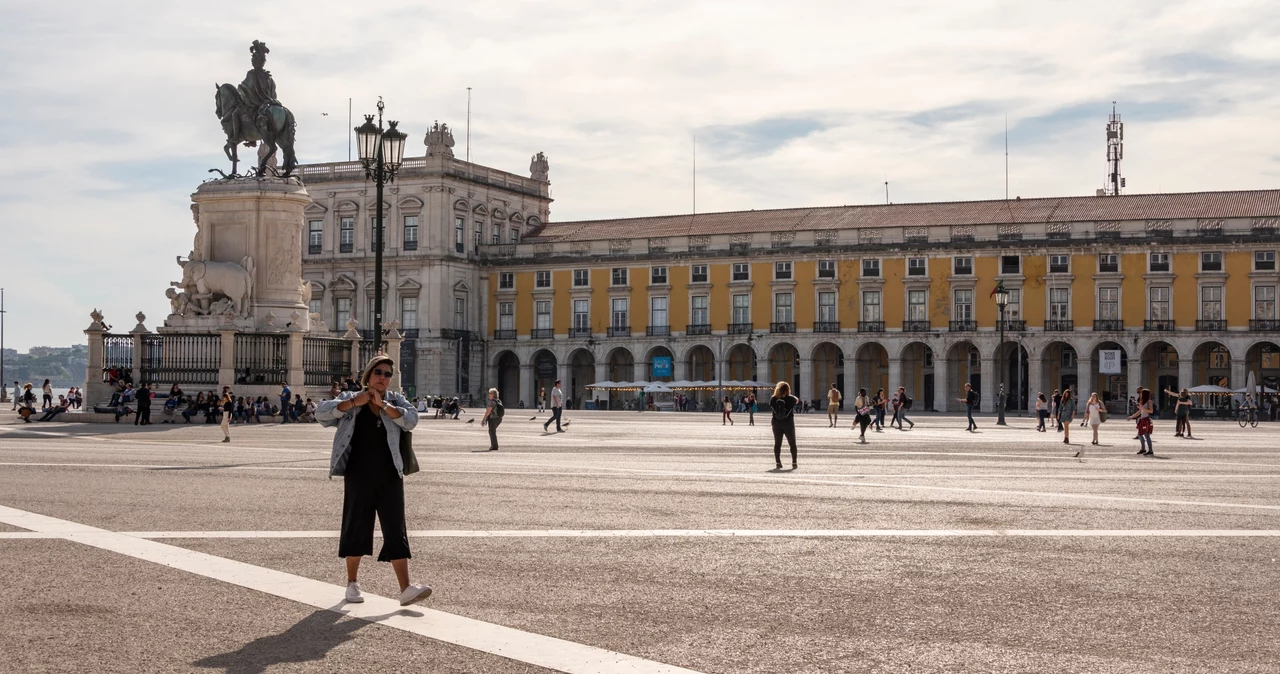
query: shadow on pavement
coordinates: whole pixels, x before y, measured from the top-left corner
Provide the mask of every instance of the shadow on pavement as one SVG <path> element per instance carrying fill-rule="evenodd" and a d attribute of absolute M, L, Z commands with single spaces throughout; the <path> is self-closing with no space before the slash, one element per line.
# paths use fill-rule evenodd
<path fill-rule="evenodd" d="M 222 669 L 228 674 L 261 674 L 276 664 L 310 662 L 323 660 L 332 649 L 355 638 L 353 633 L 373 623 L 360 619 L 344 619 L 345 614 L 329 610 L 317 610 L 282 633 L 258 638 L 235 650 L 201 659 L 191 663 L 197 667 Z M 375 621 L 406 612 L 395 612 L 370 618 Z"/>

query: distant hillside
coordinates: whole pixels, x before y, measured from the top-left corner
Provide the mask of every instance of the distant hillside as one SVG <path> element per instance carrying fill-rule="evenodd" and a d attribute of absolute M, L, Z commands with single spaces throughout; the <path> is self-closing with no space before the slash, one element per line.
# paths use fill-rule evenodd
<path fill-rule="evenodd" d="M 4 386 L 11 388 L 13 380 L 25 383 L 30 382 L 38 386 L 48 377 L 55 388 L 62 388 L 84 385 L 87 362 L 87 349 L 83 344 L 70 347 L 34 347 L 29 353 L 14 355 L 12 351 L 7 352 L 4 359 Z"/>

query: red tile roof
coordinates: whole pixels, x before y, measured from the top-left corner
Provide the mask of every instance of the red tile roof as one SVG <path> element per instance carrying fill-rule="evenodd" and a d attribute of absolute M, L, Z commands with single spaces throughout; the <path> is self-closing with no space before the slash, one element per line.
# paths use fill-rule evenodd
<path fill-rule="evenodd" d="M 1280 190 L 1123 195 L 1116 197 L 1065 197 L 980 201 L 893 204 L 759 210 L 548 223 L 524 240 L 528 242 L 571 241 L 816 230 L 1023 223 L 1188 219 L 1217 219 L 1247 217 L 1280 217 Z"/>

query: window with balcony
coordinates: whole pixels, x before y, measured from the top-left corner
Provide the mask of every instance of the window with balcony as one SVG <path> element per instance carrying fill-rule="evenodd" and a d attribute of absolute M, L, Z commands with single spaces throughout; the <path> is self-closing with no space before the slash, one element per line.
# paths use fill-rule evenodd
<path fill-rule="evenodd" d="M 667 267 L 663 266 L 651 267 L 651 276 L 650 285 L 666 285 L 668 282 L 668 276 Z"/>
<path fill-rule="evenodd" d="M 573 272 L 573 287 L 589 287 L 589 270 L 585 269 L 575 269 Z"/>
<path fill-rule="evenodd" d="M 465 297 L 455 297 L 454 308 L 454 329 L 459 330 L 467 330 L 467 314 L 466 310 L 467 302 Z"/>
<path fill-rule="evenodd" d="M 1006 309 L 1006 319 L 1009 320 L 1019 319 L 1021 316 L 1020 312 L 1021 296 L 1021 288 L 1008 288 L 1009 300 Z"/>
<path fill-rule="evenodd" d="M 611 273 L 611 286 L 628 286 L 628 268 L 612 268 Z"/>
<path fill-rule="evenodd" d="M 339 228 L 339 241 L 341 253 L 349 253 L 353 251 L 354 247 L 354 217 L 344 217 L 340 219 Z"/>
<path fill-rule="evenodd" d="M 774 298 L 774 322 L 779 323 L 792 323 L 794 320 L 793 307 L 793 297 L 792 293 L 775 293 Z"/>
<path fill-rule="evenodd" d="M 668 299 L 666 296 L 650 297 L 650 312 L 649 323 L 651 327 L 661 328 L 669 330 Z"/>
<path fill-rule="evenodd" d="M 1119 273 L 1118 254 L 1110 253 L 1105 253 L 1098 256 L 1098 269 L 1099 273 Z"/>
<path fill-rule="evenodd" d="M 835 292 L 818 292 L 818 323 L 830 324 L 838 322 L 838 318 Z"/>
<path fill-rule="evenodd" d="M 1152 286 L 1149 291 L 1149 318 L 1153 321 L 1168 321 L 1172 319 L 1171 306 L 1171 289 L 1166 286 Z"/>
<path fill-rule="evenodd" d="M 474 223 L 474 247 L 476 251 L 478 251 L 483 242 L 483 229 L 484 223 L 480 220 L 476 220 Z"/>
<path fill-rule="evenodd" d="M 1149 256 L 1149 272 L 1155 273 L 1166 272 L 1170 272 L 1170 258 L 1169 253 L 1161 252 L 1152 252 Z"/>
<path fill-rule="evenodd" d="M 1222 252 L 1205 252 L 1201 254 L 1201 272 L 1219 272 L 1223 270 L 1222 261 Z"/>
<path fill-rule="evenodd" d="M 691 297 L 691 326 L 709 326 L 709 297 L 706 295 L 696 295 Z"/>
<path fill-rule="evenodd" d="M 882 321 L 881 306 L 881 291 L 875 290 L 866 290 L 862 292 L 862 320 L 869 322 L 877 322 Z"/>
<path fill-rule="evenodd" d="M 1206 285 L 1201 287 L 1201 304 L 1200 319 L 1207 321 L 1218 321 L 1222 320 L 1223 313 L 1222 298 L 1222 286 L 1210 286 Z"/>
<path fill-rule="evenodd" d="M 749 265 L 745 263 L 733 263 L 731 281 L 750 281 Z"/>
<path fill-rule="evenodd" d="M 418 216 L 403 216 L 403 250 L 408 251 L 418 250 Z"/>
<path fill-rule="evenodd" d="M 1109 321 L 1116 321 L 1120 320 L 1119 287 L 1102 287 L 1098 289 L 1098 303 L 1099 319 Z"/>
<path fill-rule="evenodd" d="M 309 313 L 314 314 L 320 314 L 322 311 L 322 299 L 314 298 L 309 301 L 308 306 Z"/>
<path fill-rule="evenodd" d="M 918 321 L 922 322 L 929 320 L 927 309 L 927 291 L 923 290 L 909 290 L 908 295 L 907 320 L 915 322 Z"/>
<path fill-rule="evenodd" d="M 514 302 L 501 302 L 499 305 L 499 323 L 498 328 L 502 331 L 509 331 L 514 333 Z"/>
<path fill-rule="evenodd" d="M 539 300 L 535 302 L 535 322 L 534 331 L 531 337 L 544 339 L 552 337 L 552 302 L 549 300 Z"/>
<path fill-rule="evenodd" d="M 455 253 L 465 253 L 465 219 L 462 217 L 455 217 Z"/>
<path fill-rule="evenodd" d="M 493 245 L 497 245 L 501 243 L 501 226 L 498 224 L 493 224 L 491 227 L 491 242 Z"/>
<path fill-rule="evenodd" d="M 957 321 L 973 321 L 973 296 L 974 294 L 972 289 L 957 289 L 954 294 L 954 303 L 953 318 Z"/>
<path fill-rule="evenodd" d="M 1000 258 L 1000 273 L 1006 275 L 1016 275 L 1021 273 L 1021 260 L 1019 255 L 1002 255 Z"/>
<path fill-rule="evenodd" d="M 611 335 L 620 336 L 624 333 L 629 333 L 629 311 L 627 298 L 613 298 L 611 301 Z"/>
<path fill-rule="evenodd" d="M 322 252 L 323 236 L 323 221 L 319 220 L 311 220 L 308 224 L 308 254 L 318 254 Z"/>
<path fill-rule="evenodd" d="M 1276 286 L 1272 285 L 1259 285 L 1254 287 L 1254 319 L 1273 321 L 1277 318 L 1276 311 Z"/>
<path fill-rule="evenodd" d="M 953 275 L 962 276 L 969 276 L 973 275 L 973 258 L 969 256 L 953 257 Z"/>
<path fill-rule="evenodd" d="M 817 276 L 820 279 L 836 279 L 836 264 L 835 260 L 819 260 Z"/>
<path fill-rule="evenodd" d="M 920 257 L 915 257 L 907 259 L 907 272 L 908 276 L 922 277 L 927 276 L 927 263 L 926 258 Z"/>
<path fill-rule="evenodd" d="M 864 258 L 862 261 L 862 277 L 880 277 L 880 260 L 873 258 Z"/>
<path fill-rule="evenodd" d="M 691 265 L 691 283 L 706 283 L 709 279 L 707 265 L 704 264 L 700 265 Z"/>
<path fill-rule="evenodd" d="M 750 296 L 746 294 L 736 294 L 732 296 L 732 322 L 736 324 L 748 324 L 751 322 L 750 309 Z"/>
<path fill-rule="evenodd" d="M 1069 288 L 1061 287 L 1049 288 L 1049 321 L 1059 322 L 1070 320 Z"/>
<path fill-rule="evenodd" d="M 775 262 L 774 280 L 792 280 L 792 262 Z"/>
<path fill-rule="evenodd" d="M 352 315 L 352 299 L 348 297 L 340 297 L 335 299 L 335 318 L 336 322 L 335 331 L 340 332 L 346 329 L 346 325 Z"/>
<path fill-rule="evenodd" d="M 535 272 L 535 288 L 542 289 L 551 288 L 551 272 L 548 270 L 539 270 Z"/>
<path fill-rule="evenodd" d="M 1069 273 L 1069 256 L 1065 255 L 1049 255 L 1049 273 L 1060 274 L 1064 274 Z"/>
<path fill-rule="evenodd" d="M 401 327 L 406 330 L 413 329 L 417 329 L 418 297 L 400 297 L 400 319 Z"/>
<path fill-rule="evenodd" d="M 509 231 L 509 242 L 512 244 L 518 244 L 520 239 L 520 229 L 517 227 L 512 227 Z"/>
<path fill-rule="evenodd" d="M 589 300 L 585 299 L 575 299 L 573 302 L 573 337 L 583 337 L 590 336 Z"/>
<path fill-rule="evenodd" d="M 1276 271 L 1276 262 L 1275 251 L 1256 251 L 1254 258 L 1254 271 Z"/>

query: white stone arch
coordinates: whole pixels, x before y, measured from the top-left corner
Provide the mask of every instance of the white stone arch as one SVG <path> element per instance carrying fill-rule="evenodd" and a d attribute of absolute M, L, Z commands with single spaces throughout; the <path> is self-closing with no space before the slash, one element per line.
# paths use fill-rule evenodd
<path fill-rule="evenodd" d="M 1234 343 L 1239 344 L 1238 340 L 1226 339 L 1221 339 L 1210 337 L 1204 337 L 1198 339 L 1191 344 L 1188 351 L 1193 359 L 1201 347 L 1207 344 L 1217 344 L 1222 346 L 1227 349 L 1230 359 L 1232 363 L 1239 361 L 1243 362 L 1248 352 L 1247 347 L 1243 353 L 1238 353 L 1236 348 L 1232 348 Z"/>
<path fill-rule="evenodd" d="M 818 348 L 825 344 L 830 344 L 836 347 L 840 352 L 842 356 L 847 356 L 847 350 L 845 345 L 839 339 L 812 339 L 806 354 L 802 352 L 801 359 L 812 361 L 817 354 Z M 800 347 L 796 345 L 798 351 Z"/>
<path fill-rule="evenodd" d="M 905 336 L 900 339 L 894 341 L 896 348 L 891 350 L 885 344 L 885 342 L 880 342 L 882 346 L 886 346 L 886 349 L 889 353 L 891 359 L 900 360 L 904 357 L 908 347 L 914 344 L 921 344 L 928 348 L 934 355 L 935 359 L 938 358 L 939 352 L 936 340 L 922 334 L 914 337 L 909 337 Z"/>
<path fill-rule="evenodd" d="M 524 360 L 520 358 L 520 354 L 518 352 L 518 348 L 514 347 L 505 347 L 495 351 L 490 360 L 490 365 L 496 368 L 499 364 L 504 356 L 509 353 L 514 355 L 519 363 L 523 364 Z"/>
<path fill-rule="evenodd" d="M 704 342 L 696 341 L 687 345 L 681 352 L 678 357 L 681 361 L 687 362 L 692 354 L 693 350 L 699 347 L 705 347 L 712 353 L 714 358 L 718 359 L 719 357 L 714 346 L 712 346 Z M 669 344 L 667 348 L 671 348 Z"/>

